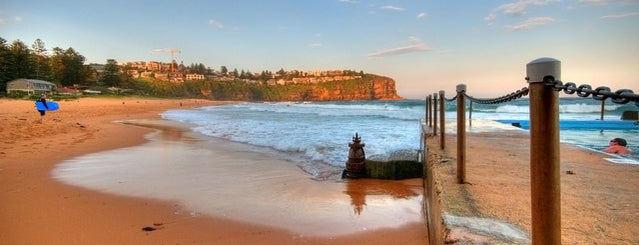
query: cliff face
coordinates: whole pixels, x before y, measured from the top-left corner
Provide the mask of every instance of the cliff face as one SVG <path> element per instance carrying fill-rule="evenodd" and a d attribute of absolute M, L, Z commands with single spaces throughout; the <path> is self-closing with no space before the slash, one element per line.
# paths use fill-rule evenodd
<path fill-rule="evenodd" d="M 395 81 L 390 78 L 377 76 L 372 78 L 362 79 L 354 81 L 337 81 L 328 83 L 309 84 L 305 84 L 303 89 L 298 89 L 294 91 L 289 90 L 281 94 L 282 96 L 281 100 L 288 101 L 329 101 L 352 100 L 399 100 L 404 99 L 396 93 Z"/>
<path fill-rule="evenodd" d="M 337 101 L 360 100 L 400 100 L 404 99 L 396 93 L 395 81 L 391 78 L 368 74 L 357 78 L 325 81 L 321 82 L 306 82 L 304 83 L 284 82 L 280 84 L 271 84 L 244 82 L 235 80 L 219 81 L 202 81 L 186 84 L 181 84 L 182 87 L 178 88 L 169 87 L 158 87 L 156 83 L 151 84 L 150 88 L 155 88 L 163 93 L 179 91 L 186 91 L 188 95 L 194 94 L 215 100 L 248 101 Z"/>

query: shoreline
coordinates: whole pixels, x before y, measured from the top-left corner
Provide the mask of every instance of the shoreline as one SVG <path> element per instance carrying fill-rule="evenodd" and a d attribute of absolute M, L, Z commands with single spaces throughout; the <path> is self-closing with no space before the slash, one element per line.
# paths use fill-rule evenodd
<path fill-rule="evenodd" d="M 0 120 L 5 125 L 0 133 L 3 139 L 0 154 L 0 194 L 3 201 L 0 205 L 0 240 L 20 244 L 142 244 L 179 243 L 184 244 L 221 243 L 249 244 L 297 244 L 301 243 L 320 244 L 385 244 L 399 242 L 406 244 L 421 244 L 428 239 L 424 223 L 413 223 L 397 228 L 375 230 L 342 236 L 299 236 L 289 231 L 272 227 L 205 216 L 181 216 L 176 214 L 176 203 L 151 199 L 123 197 L 94 191 L 61 183 L 51 178 L 51 170 L 59 163 L 67 159 L 95 152 L 139 145 L 146 142 L 144 135 L 153 130 L 119 124 L 113 121 L 132 119 L 158 119 L 160 113 L 166 110 L 227 103 L 199 100 L 173 100 L 136 98 L 114 99 L 84 98 L 72 101 L 59 101 L 62 109 L 47 113 L 44 124 L 35 123 L 39 117 L 33 106 L 33 101 L 0 100 L 0 107 L 9 108 L 0 113 Z M 157 231 L 145 232 L 140 228 L 157 224 Z"/>

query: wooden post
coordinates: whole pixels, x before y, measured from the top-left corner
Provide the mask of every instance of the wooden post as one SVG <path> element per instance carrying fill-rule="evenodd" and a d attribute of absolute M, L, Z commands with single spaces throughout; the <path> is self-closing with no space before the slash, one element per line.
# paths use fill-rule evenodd
<path fill-rule="evenodd" d="M 529 84 L 530 102 L 530 147 L 531 187 L 532 245 L 546 245 L 561 244 L 561 218 L 560 185 L 559 114 L 559 105 L 558 92 L 545 85 L 544 79 L 550 77 L 560 81 L 560 61 L 550 58 L 539 58 L 527 64 L 527 79 Z"/>
<path fill-rule="evenodd" d="M 465 183 L 465 169 L 466 147 L 466 140 L 465 117 L 465 98 L 463 95 L 466 90 L 466 85 L 462 84 L 458 84 L 456 88 L 457 96 L 457 181 L 459 185 Z"/>
<path fill-rule="evenodd" d="M 437 105 L 438 101 L 437 93 L 434 93 L 433 96 L 433 136 L 436 136 L 437 134 L 437 117 L 438 119 L 437 110 Z"/>
<path fill-rule="evenodd" d="M 429 101 L 428 100 L 428 96 L 426 96 L 425 101 L 425 105 L 424 103 L 425 109 L 424 122 L 427 126 L 428 122 L 428 113 L 429 113 L 428 109 L 428 105 Z"/>
<path fill-rule="evenodd" d="M 440 105 L 440 147 L 443 151 L 445 148 L 445 99 L 445 91 L 441 90 L 439 91 Z"/>
<path fill-rule="evenodd" d="M 427 107 L 428 113 L 428 126 L 431 127 L 432 127 L 432 108 L 432 96 L 430 95 L 428 95 L 428 109 Z"/>
<path fill-rule="evenodd" d="M 469 123 L 469 127 L 472 127 L 472 116 L 473 106 L 473 102 L 471 101 L 469 101 L 469 117 L 468 119 Z"/>
<path fill-rule="evenodd" d="M 600 120 L 602 121 L 604 120 L 605 104 L 605 100 L 603 100 L 601 101 L 601 105 Z"/>

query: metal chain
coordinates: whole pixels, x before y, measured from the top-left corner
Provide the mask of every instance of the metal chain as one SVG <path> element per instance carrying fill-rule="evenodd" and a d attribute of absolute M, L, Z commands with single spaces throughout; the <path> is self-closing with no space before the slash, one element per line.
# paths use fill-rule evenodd
<path fill-rule="evenodd" d="M 580 97 L 589 97 L 591 94 L 594 100 L 605 100 L 610 97 L 612 102 L 618 104 L 626 104 L 631 101 L 635 102 L 635 106 L 639 106 L 639 95 L 635 94 L 632 90 L 628 89 L 620 89 L 614 92 L 613 93 L 609 87 L 601 86 L 594 89 L 589 85 L 585 84 L 578 86 L 574 83 L 568 82 L 564 84 L 560 81 L 555 81 L 552 77 L 543 78 L 546 86 L 552 87 L 556 91 L 563 91 L 567 94 L 572 94 L 576 93 Z"/>
<path fill-rule="evenodd" d="M 455 96 L 449 99 L 448 99 L 444 97 L 444 100 L 448 102 L 451 102 L 456 100 L 457 99 L 457 95 L 455 95 Z"/>
<path fill-rule="evenodd" d="M 463 96 L 473 102 L 480 104 L 497 104 L 506 102 L 514 100 L 522 97 L 528 95 L 529 91 L 530 90 L 526 87 L 525 87 L 521 89 L 504 96 L 498 97 L 497 98 L 483 99 L 475 98 L 466 94 L 464 91 Z"/>
<path fill-rule="evenodd" d="M 579 97 L 588 97 L 592 95 L 593 99 L 598 100 L 604 100 L 611 98 L 612 103 L 621 104 L 626 104 L 630 102 L 635 102 L 635 106 L 639 106 L 639 96 L 629 89 L 620 89 L 614 92 L 609 87 L 601 86 L 594 89 L 589 85 L 585 84 L 578 86 L 574 83 L 568 82 L 564 84 L 560 81 L 555 81 L 551 76 L 543 79 L 547 87 L 551 87 L 558 92 L 563 91 L 567 94 L 572 94 L 576 93 Z M 527 87 L 521 89 L 507 95 L 495 98 L 483 99 L 472 97 L 464 92 L 463 96 L 473 102 L 481 104 L 497 104 L 511 101 L 528 95 L 529 91 Z M 456 100 L 457 94 L 455 97 L 448 99 L 444 97 L 445 100 L 449 102 Z"/>

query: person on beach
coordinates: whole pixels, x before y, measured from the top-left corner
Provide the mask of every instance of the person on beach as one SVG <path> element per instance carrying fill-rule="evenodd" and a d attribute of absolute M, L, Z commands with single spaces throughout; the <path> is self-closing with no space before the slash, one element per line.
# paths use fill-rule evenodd
<path fill-rule="evenodd" d="M 46 95 L 43 93 L 37 101 L 38 102 L 42 102 L 42 103 L 48 111 L 48 107 L 46 101 Z M 40 118 L 39 123 L 43 123 L 43 121 L 45 114 L 46 111 L 44 110 L 38 110 L 38 113 L 39 111 L 41 117 Z"/>
<path fill-rule="evenodd" d="M 609 153 L 619 154 L 623 155 L 630 154 L 630 150 L 625 146 L 627 146 L 627 142 L 625 139 L 621 138 L 615 138 L 609 141 L 609 147 L 603 150 L 604 152 Z"/>

